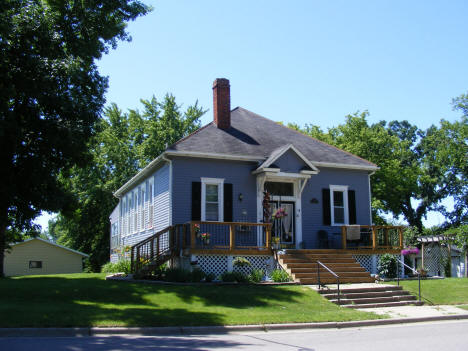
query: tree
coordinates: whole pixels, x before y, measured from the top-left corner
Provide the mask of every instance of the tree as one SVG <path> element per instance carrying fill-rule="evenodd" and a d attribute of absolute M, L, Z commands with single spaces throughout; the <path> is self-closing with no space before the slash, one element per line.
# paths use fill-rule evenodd
<path fill-rule="evenodd" d="M 75 165 L 84 165 L 89 159 L 85 155 L 88 140 L 94 133 L 104 102 L 104 93 L 107 86 L 107 78 L 100 76 L 94 61 L 111 48 L 115 48 L 119 40 L 131 40 L 125 29 L 127 22 L 147 13 L 150 9 L 139 1 L 123 0 L 89 1 L 35 0 L 2 0 L 0 4 L 0 155 L 3 180 L 0 186 L 0 276 L 3 276 L 3 265 L 7 236 L 11 239 L 11 233 L 17 233 L 34 229 L 32 221 L 42 210 L 57 211 L 70 199 L 57 180 L 58 173 Z"/>
<path fill-rule="evenodd" d="M 466 158 L 468 154 L 467 143 L 467 117 L 463 116 L 461 120 L 451 123 L 442 119 L 439 127 L 431 126 L 426 130 L 422 130 L 406 121 L 392 121 L 388 123 L 384 121 L 371 125 L 367 123 L 368 111 L 346 116 L 346 123 L 330 129 L 325 134 L 320 128 L 308 125 L 302 129 L 297 126 L 292 127 L 370 161 L 381 167 L 371 178 L 374 221 L 382 221 L 378 216 L 383 212 L 390 212 L 396 217 L 403 215 L 410 226 L 415 226 L 421 234 L 423 227 L 422 221 L 429 211 L 438 211 L 445 214 L 452 224 L 467 222 L 467 189 L 468 183 Z M 455 199 L 455 211 L 449 211 L 441 202 L 449 196 Z M 466 95 L 456 100 L 456 107 L 466 112 Z"/>
<path fill-rule="evenodd" d="M 172 95 L 166 95 L 161 103 L 154 97 L 150 100 L 141 100 L 143 111 L 134 110 L 124 113 L 114 103 L 105 110 L 105 118 L 100 121 L 97 134 L 88 145 L 89 155 L 92 161 L 87 167 L 74 167 L 70 172 L 62 173 L 61 177 L 64 187 L 75 196 L 68 209 L 61 211 L 54 223 L 50 227 L 51 235 L 58 238 L 58 242 L 80 251 L 90 253 L 90 269 L 99 272 L 100 266 L 109 260 L 109 235 L 110 231 L 109 216 L 117 204 L 117 200 L 112 193 L 123 185 L 143 167 L 165 150 L 166 147 L 201 127 L 199 118 L 206 112 L 196 104 L 181 112 Z"/>

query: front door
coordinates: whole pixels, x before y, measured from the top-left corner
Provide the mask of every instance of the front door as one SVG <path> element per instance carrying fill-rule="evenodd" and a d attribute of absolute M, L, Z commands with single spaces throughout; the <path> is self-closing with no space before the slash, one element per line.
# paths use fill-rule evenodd
<path fill-rule="evenodd" d="M 278 213 L 284 213 L 285 215 L 280 217 L 273 220 L 272 233 L 272 237 L 279 237 L 282 244 L 295 244 L 295 203 L 290 201 L 270 201 L 270 212 L 273 219 L 278 209 L 283 209 Z"/>

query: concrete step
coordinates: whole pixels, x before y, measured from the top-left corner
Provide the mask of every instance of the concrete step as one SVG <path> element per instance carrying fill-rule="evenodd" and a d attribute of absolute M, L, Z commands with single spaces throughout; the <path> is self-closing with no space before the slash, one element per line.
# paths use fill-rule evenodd
<path fill-rule="evenodd" d="M 399 296 L 382 297 L 362 298 L 351 299 L 343 297 L 340 299 L 339 305 L 350 305 L 348 304 L 357 305 L 378 304 L 394 302 L 400 302 L 415 301 L 417 297 L 410 295 L 403 295 Z M 331 302 L 338 304 L 338 299 L 332 299 Z"/>
<path fill-rule="evenodd" d="M 403 290 L 402 286 L 385 286 L 379 287 L 357 288 L 346 288 L 346 286 L 342 286 L 340 290 L 341 293 L 359 293 L 372 292 L 393 291 Z M 322 289 L 318 291 L 321 294 L 329 294 L 336 293 L 339 291 L 336 289 Z"/>
<path fill-rule="evenodd" d="M 384 297 L 401 296 L 405 295 L 406 296 L 411 294 L 407 291 L 403 290 L 398 290 L 394 291 L 384 291 L 356 293 L 350 293 L 344 292 L 342 291 L 340 296 L 341 298 L 352 299 L 369 298 L 380 297 Z M 337 293 L 334 293 L 330 294 L 323 294 L 321 295 L 330 300 L 334 300 L 338 298 L 338 294 Z"/>
<path fill-rule="evenodd" d="M 355 309 L 360 308 L 358 309 L 365 308 L 373 308 L 388 307 L 405 306 L 410 305 L 414 305 L 418 306 L 423 305 L 423 303 L 418 301 L 402 301 L 400 302 L 394 302 L 380 303 L 362 304 L 358 305 L 354 304 L 345 305 L 341 305 L 341 307 L 353 308 Z"/>

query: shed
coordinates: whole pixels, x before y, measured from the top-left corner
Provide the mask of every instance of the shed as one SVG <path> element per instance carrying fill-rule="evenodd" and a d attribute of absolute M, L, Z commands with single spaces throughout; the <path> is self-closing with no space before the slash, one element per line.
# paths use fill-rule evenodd
<path fill-rule="evenodd" d="M 6 276 L 21 275 L 58 274 L 67 273 L 80 273 L 83 269 L 83 261 L 88 255 L 78 251 L 62 246 L 41 238 L 33 238 L 11 245 L 11 250 L 5 252 L 5 256 L 4 267 Z"/>
<path fill-rule="evenodd" d="M 421 253 L 415 256 L 416 261 L 414 265 L 418 266 L 420 265 L 426 267 L 427 271 L 430 276 L 445 276 L 444 265 L 446 260 L 450 260 L 451 272 L 451 277 L 464 277 L 465 266 L 463 258 L 463 251 L 459 248 L 452 244 L 452 237 L 445 235 L 437 235 L 435 236 L 422 236 L 417 238 L 417 240 L 421 245 Z"/>

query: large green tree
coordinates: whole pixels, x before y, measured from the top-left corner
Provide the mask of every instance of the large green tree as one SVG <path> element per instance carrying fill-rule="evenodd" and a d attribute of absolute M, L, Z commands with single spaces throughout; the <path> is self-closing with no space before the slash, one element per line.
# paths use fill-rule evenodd
<path fill-rule="evenodd" d="M 374 222 L 383 221 L 379 216 L 383 212 L 391 213 L 396 217 L 403 215 L 409 225 L 414 226 L 421 232 L 423 228 L 423 220 L 429 211 L 437 211 L 447 216 L 448 225 L 467 223 L 467 206 L 468 168 L 467 157 L 468 153 L 467 138 L 467 96 L 463 95 L 454 101 L 455 108 L 461 110 L 464 114 L 459 121 L 451 122 L 441 120 L 439 126 L 432 126 L 425 130 L 421 129 L 407 121 L 392 121 L 388 123 L 384 121 L 370 125 L 367 121 L 368 112 L 358 113 L 346 116 L 346 122 L 325 132 L 316 126 L 307 125 L 303 128 L 294 124 L 289 126 L 302 132 L 355 154 L 377 164 L 381 168 L 371 177 L 372 193 L 372 204 L 374 212 Z M 455 205 L 453 210 L 445 206 L 443 200 L 448 198 L 454 199 Z"/>
<path fill-rule="evenodd" d="M 146 13 L 149 9 L 139 1 L 126 0 L 1 0 L 0 5 L 0 161 L 2 165 L 2 181 L 0 185 L 0 276 L 3 276 L 3 262 L 7 234 L 18 233 L 34 229 L 32 221 L 42 210 L 57 211 L 67 202 L 67 196 L 57 180 L 58 174 L 74 165 L 84 165 L 89 159 L 84 156 L 88 140 L 93 134 L 104 103 L 104 93 L 107 86 L 107 79 L 100 75 L 94 62 L 111 48 L 115 48 L 118 41 L 131 39 L 126 30 L 126 22 Z"/>
<path fill-rule="evenodd" d="M 62 172 L 61 179 L 66 189 L 74 195 L 69 207 L 60 212 L 56 220 L 50 223 L 49 234 L 61 243 L 78 250 L 89 253 L 91 269 L 97 271 L 109 258 L 109 216 L 118 201 L 112 194 L 149 162 L 159 155 L 169 145 L 186 136 L 200 127 L 200 117 L 206 112 L 195 103 L 182 112 L 172 95 L 167 95 L 160 102 L 154 97 L 150 100 L 142 100 L 143 111 L 134 110 L 124 113 L 114 103 L 105 110 L 105 118 L 100 121 L 97 134 L 89 143 L 88 148 L 92 162 L 86 167 L 75 167 L 69 172 Z"/>

